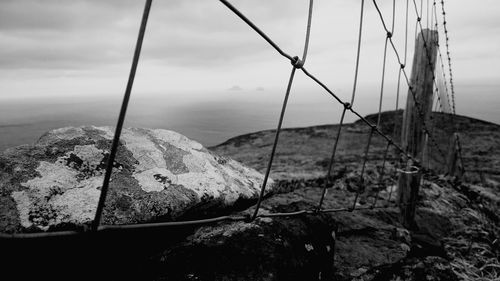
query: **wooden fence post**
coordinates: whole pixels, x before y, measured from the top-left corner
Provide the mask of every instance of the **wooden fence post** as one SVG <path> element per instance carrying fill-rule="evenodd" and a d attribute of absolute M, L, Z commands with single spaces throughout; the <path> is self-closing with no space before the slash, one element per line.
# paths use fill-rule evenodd
<path fill-rule="evenodd" d="M 459 134 L 455 133 L 450 137 L 449 148 L 448 146 L 447 165 L 447 171 L 448 175 L 461 177 L 462 175 L 462 171 L 461 167 L 458 167 L 458 135 Z"/>
<path fill-rule="evenodd" d="M 423 157 L 426 135 L 424 131 L 424 121 L 428 126 L 432 109 L 433 101 L 434 72 L 437 53 L 438 34 L 435 30 L 425 29 L 416 37 L 415 48 L 410 83 L 411 87 L 408 92 L 406 107 L 403 116 L 402 134 L 401 139 L 403 149 L 410 155 L 416 159 L 423 165 Z M 416 227 L 414 219 L 419 187 L 421 179 L 421 174 L 410 160 L 404 168 L 400 170 L 398 185 L 398 201 L 401 213 L 401 222 L 405 227 L 410 228 Z"/>

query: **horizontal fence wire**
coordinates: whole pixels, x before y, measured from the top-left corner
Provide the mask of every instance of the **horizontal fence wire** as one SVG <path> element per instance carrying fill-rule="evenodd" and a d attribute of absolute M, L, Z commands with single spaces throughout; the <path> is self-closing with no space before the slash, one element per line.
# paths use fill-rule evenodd
<path fill-rule="evenodd" d="M 350 102 L 345 102 L 320 80 L 306 69 L 304 65 L 306 61 L 309 45 L 313 12 L 313 0 L 309 1 L 308 17 L 302 58 L 290 55 L 282 49 L 255 24 L 227 0 L 218 0 L 243 21 L 276 50 L 280 55 L 289 60 L 292 66 L 286 89 L 283 103 L 276 130 L 273 144 L 257 203 L 253 215 L 245 215 L 225 216 L 196 220 L 135 224 L 113 225 L 99 225 L 113 168 L 114 159 L 116 155 L 120 137 L 133 84 L 152 0 L 146 1 L 129 77 L 120 112 L 103 183 L 95 218 L 91 227 L 91 231 L 96 232 L 111 230 L 142 229 L 192 225 L 200 225 L 228 221 L 236 221 L 251 222 L 258 218 L 289 217 L 326 213 L 345 212 L 402 207 L 414 204 L 417 202 L 401 203 L 391 203 L 393 190 L 391 186 L 386 204 L 377 205 L 380 189 L 383 183 L 390 147 L 394 148 L 398 154 L 401 167 L 395 170 L 401 171 L 402 163 L 411 161 L 417 165 L 421 165 L 418 159 L 409 154 L 388 135 L 380 129 L 382 105 L 384 94 L 384 87 L 387 52 L 387 47 L 391 46 L 399 64 L 397 90 L 396 111 L 399 105 L 400 79 L 404 77 L 419 113 L 427 137 L 432 140 L 432 135 L 425 122 L 421 107 L 418 101 L 405 69 L 407 61 L 408 35 L 408 20 L 409 0 L 406 1 L 404 58 L 400 56 L 392 39 L 394 33 L 396 1 L 392 1 L 392 20 L 390 30 L 387 26 L 383 16 L 375 0 L 372 1 L 378 13 L 386 35 L 381 76 L 379 107 L 376 124 L 371 123 L 357 111 L 353 107 L 357 88 L 365 5 L 364 0 L 361 1 L 359 27 L 353 88 Z M 338 103 L 342 106 L 342 113 L 333 145 L 332 151 L 318 206 L 309 210 L 300 210 L 291 212 L 259 214 L 260 205 L 265 195 L 265 190 L 274 159 L 288 100 L 297 69 L 317 84 Z M 330 181 L 338 144 L 344 123 L 344 119 L 347 111 L 358 117 L 364 125 L 370 129 L 367 144 L 364 150 L 362 166 L 359 179 L 360 184 L 351 206 L 335 208 L 322 208 Z M 374 133 L 384 139 L 386 144 L 377 182 L 378 188 L 373 202 L 367 206 L 357 206 L 358 197 L 364 192 L 364 176 L 368 155 Z M 0 232 L 0 238 L 33 238 L 75 235 L 83 233 L 76 231 L 60 231 L 58 232 L 6 234 Z M 414 0 L 417 17 L 417 24 L 421 27 L 421 19 Z M 396 125 L 392 134 L 396 136 Z M 439 152 L 443 154 L 438 145 Z"/>
<path fill-rule="evenodd" d="M 212 218 L 196 220 L 177 221 L 134 224 L 112 225 L 100 225 L 97 230 L 92 232 L 101 232 L 113 230 L 156 229 L 172 227 L 205 225 L 220 222 L 251 222 L 251 216 L 222 216 Z M 312 215 L 341 212 L 364 211 L 368 210 L 385 209 L 398 208 L 410 205 L 411 203 L 402 204 L 392 203 L 378 206 L 369 206 L 359 207 L 354 210 L 346 207 L 342 208 L 333 208 L 318 210 L 303 210 L 292 212 L 287 212 L 260 214 L 256 218 L 291 217 L 306 215 Z M 75 231 L 59 231 L 55 232 L 22 233 L 11 234 L 5 233 L 0 233 L 0 239 L 31 239 L 70 236 L 74 236 L 83 234 L 83 232 Z"/>

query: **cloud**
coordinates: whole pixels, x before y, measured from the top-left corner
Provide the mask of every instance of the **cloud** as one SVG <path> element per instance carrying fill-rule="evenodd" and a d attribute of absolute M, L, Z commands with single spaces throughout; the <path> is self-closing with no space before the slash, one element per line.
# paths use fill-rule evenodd
<path fill-rule="evenodd" d="M 102 92 L 122 92 L 115 84 L 123 82 L 128 75 L 145 1 L 129 0 L 74 0 L 70 1 L 52 0 L 2 0 L 0 6 L 0 82 L 0 96 L 29 92 L 72 92 L 77 88 L 82 92 L 103 88 Z M 153 1 L 134 89 L 161 92 L 165 88 L 173 91 L 188 90 L 204 92 L 219 91 L 236 82 L 255 91 L 265 90 L 257 85 L 265 85 L 268 93 L 279 87 L 288 79 L 290 64 L 245 23 L 218 1 L 194 0 Z M 336 92 L 350 92 L 355 63 L 360 2 L 344 0 L 340 1 L 315 1 L 310 46 L 306 68 Z M 500 5 L 498 1 L 484 0 L 487 4 L 479 5 L 463 0 L 447 4 L 447 16 L 455 79 L 459 81 L 481 79 L 500 80 L 498 72 L 486 70 L 485 65 L 495 65 L 500 59 L 496 51 L 500 43 L 498 36 Z M 231 0 L 232 4 L 250 19 L 288 54 L 293 56 L 302 54 L 307 16 L 308 1 Z M 367 2 L 364 23 L 359 78 L 359 84 L 379 83 L 385 34 L 378 15 L 372 4 Z M 393 38 L 400 55 L 404 52 L 404 3 L 398 3 Z M 387 83 L 396 79 L 399 68 L 393 52 L 389 48 L 387 56 Z M 387 24 L 392 20 L 392 1 L 379 1 L 380 6 Z M 408 59 L 411 64 L 413 48 L 412 34 L 416 16 L 410 12 L 410 37 L 408 41 Z M 317 86 L 298 74 L 293 88 L 309 89 Z M 60 77 L 67 79 L 70 74 L 71 82 L 61 83 Z M 234 91 L 242 90 L 240 86 L 227 89 Z M 488 5 L 487 11 L 481 8 Z"/>
<path fill-rule="evenodd" d="M 40 68 L 59 69 L 71 69 L 94 68 L 102 66 L 130 62 L 134 48 L 143 8 L 144 2 L 132 0 L 90 1 L 78 0 L 70 1 L 48 0 L 42 2 L 35 0 L 4 0 L 0 6 L 0 41 L 9 43 L 0 48 L 0 69 Z M 168 66 L 203 67 L 225 64 L 246 62 L 255 60 L 264 52 L 272 52 L 265 41 L 218 1 L 154 1 L 150 14 L 141 59 Z M 296 5 L 283 5 L 273 2 L 262 1 L 262 6 L 234 0 L 234 5 L 241 9 L 272 35 L 279 35 L 290 26 L 282 23 L 289 19 L 293 19 L 296 14 L 304 14 Z M 281 44 L 293 42 L 293 37 L 282 36 Z"/>
<path fill-rule="evenodd" d="M 266 88 L 260 86 L 256 88 L 256 91 L 264 91 L 265 89 Z"/>
<path fill-rule="evenodd" d="M 236 85 L 234 85 L 226 90 L 231 91 L 241 91 L 243 90 L 240 86 Z"/>

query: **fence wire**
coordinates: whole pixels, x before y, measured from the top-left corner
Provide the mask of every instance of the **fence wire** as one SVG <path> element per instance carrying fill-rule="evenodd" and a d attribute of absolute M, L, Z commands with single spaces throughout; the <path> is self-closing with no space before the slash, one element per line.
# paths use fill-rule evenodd
<path fill-rule="evenodd" d="M 417 203 L 413 202 L 402 204 L 391 204 L 393 189 L 390 189 L 386 204 L 377 205 L 380 190 L 383 185 L 389 154 L 392 147 L 399 155 L 399 169 L 403 169 L 410 161 L 416 165 L 421 165 L 420 161 L 411 155 L 393 140 L 397 134 L 396 125 L 390 136 L 382 131 L 380 127 L 386 70 L 387 53 L 388 45 L 392 49 L 399 65 L 396 104 L 395 109 L 399 109 L 400 84 L 401 76 L 406 81 L 427 137 L 444 158 L 444 153 L 440 148 L 432 135 L 433 129 L 429 127 L 424 117 L 423 111 L 405 69 L 407 62 L 409 10 L 409 0 L 406 1 L 405 14 L 405 32 L 404 57 L 400 56 L 392 38 L 394 33 L 396 12 L 396 1 L 392 0 L 392 19 L 389 29 L 375 0 L 372 0 L 386 34 L 383 56 L 378 112 L 376 124 L 371 123 L 354 108 L 358 77 L 364 20 L 365 1 L 361 0 L 358 37 L 353 87 L 350 102 L 346 102 L 339 98 L 328 86 L 307 70 L 305 66 L 309 45 L 313 14 L 313 0 L 309 0 L 308 15 L 302 58 L 287 53 L 269 37 L 255 24 L 227 0 L 218 0 L 226 7 L 250 27 L 273 48 L 282 56 L 288 60 L 292 65 L 276 130 L 274 140 L 259 196 L 253 215 L 224 216 L 198 220 L 122 225 L 100 225 L 101 217 L 105 202 L 122 129 L 130 97 L 144 37 L 152 0 L 146 0 L 140 28 L 128 81 L 121 108 L 107 164 L 106 171 L 96 212 L 90 231 L 103 231 L 111 229 L 140 229 L 168 227 L 186 225 L 198 225 L 226 221 L 240 221 L 251 222 L 257 218 L 272 217 L 289 217 L 310 214 L 330 213 L 401 207 Z M 317 84 L 342 107 L 342 113 L 335 138 L 320 198 L 317 207 L 312 209 L 281 213 L 259 214 L 259 210 L 264 196 L 266 187 L 276 151 L 289 97 L 297 70 L 299 70 Z M 346 113 L 348 111 L 358 117 L 365 126 L 369 128 L 369 134 L 363 155 L 362 166 L 355 196 L 350 206 L 326 209 L 322 208 L 330 181 Z M 358 206 L 357 202 L 360 195 L 365 191 L 364 178 L 368 156 L 374 134 L 385 140 L 386 144 L 377 182 L 377 191 L 373 202 L 367 206 Z M 0 234 L 0 238 L 12 238 L 17 239 L 72 235 L 82 233 L 75 231 L 60 231 L 58 232 L 14 234 Z M 412 0 L 417 18 L 415 29 L 416 34 L 418 25 L 422 31 L 421 17 L 423 9 L 422 0 L 419 13 L 416 1 Z M 455 113 L 455 103 L 451 72 L 451 63 L 448 46 L 448 36 L 446 40 L 453 106 L 453 113 Z M 441 1 L 445 34 L 447 34 L 444 6 L 444 1 Z M 427 1 L 427 26 L 429 23 L 429 1 Z M 433 80 L 436 92 L 439 95 L 435 74 Z M 461 154 L 461 148 L 457 133 L 456 136 L 458 148 Z M 431 27 L 434 19 L 437 30 L 437 15 L 431 21 Z M 436 11 L 434 1 L 431 14 Z M 441 98 L 437 99 L 440 104 L 442 109 Z M 443 72 L 444 81 L 446 77 Z"/>
<path fill-rule="evenodd" d="M 444 0 L 441 0 L 441 4 L 443 20 L 443 26 L 445 37 L 445 41 L 447 58 L 448 62 L 450 87 L 452 95 L 452 109 L 454 114 L 456 113 L 455 102 L 455 94 L 453 80 L 452 67 L 450 54 L 449 47 L 449 38 L 447 24 L 446 17 L 445 4 Z"/>

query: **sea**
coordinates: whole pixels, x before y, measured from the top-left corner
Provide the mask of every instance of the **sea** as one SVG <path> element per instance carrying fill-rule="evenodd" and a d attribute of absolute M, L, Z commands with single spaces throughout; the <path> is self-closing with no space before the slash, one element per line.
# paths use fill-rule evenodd
<path fill-rule="evenodd" d="M 219 144 L 230 138 L 247 133 L 276 128 L 282 104 L 281 97 L 275 98 L 243 99 L 227 97 L 223 99 L 187 100 L 181 101 L 167 97 L 147 95 L 143 97 L 136 97 L 131 100 L 127 112 L 125 127 L 134 127 L 155 128 L 173 130 L 199 142 L 207 147 Z M 26 144 L 32 144 L 47 131 L 61 127 L 93 125 L 98 126 L 115 126 L 120 108 L 121 96 L 111 98 L 104 95 L 88 97 L 50 97 L 6 98 L 0 99 L 0 151 L 10 147 Z M 321 100 L 291 100 L 286 110 L 283 127 L 299 127 L 338 123 L 342 109 L 338 103 Z M 500 102 L 494 85 L 483 85 L 467 89 L 476 94 L 468 96 L 461 96 L 460 103 L 457 102 L 457 113 L 495 123 L 500 124 Z M 362 115 L 377 112 L 377 97 L 371 99 L 363 99 L 355 106 Z M 346 123 L 357 120 L 356 116 L 347 114 Z M 394 109 L 392 103 L 384 106 L 384 110 Z"/>

